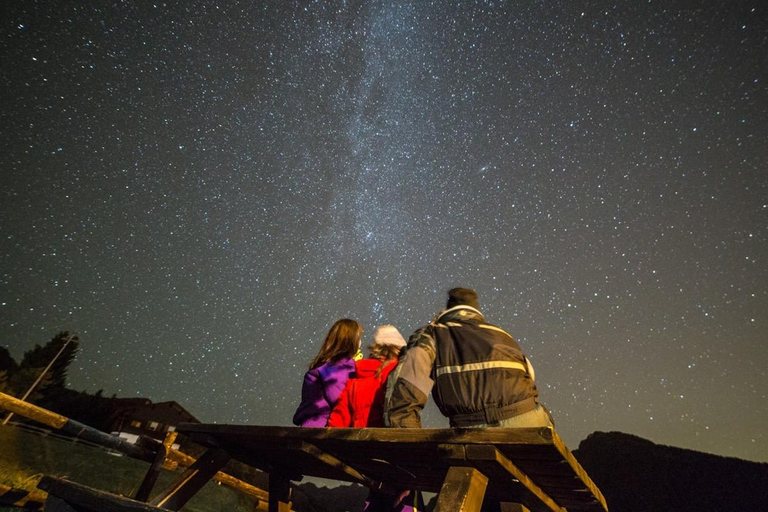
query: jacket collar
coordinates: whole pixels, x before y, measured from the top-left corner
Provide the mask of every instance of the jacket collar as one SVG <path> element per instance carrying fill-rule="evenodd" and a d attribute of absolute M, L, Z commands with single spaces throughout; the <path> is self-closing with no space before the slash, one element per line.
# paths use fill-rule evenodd
<path fill-rule="evenodd" d="M 485 320 L 483 314 L 478 310 L 470 306 L 464 305 L 458 305 L 440 312 L 434 322 L 439 322 L 445 320 L 477 320 L 484 322 Z"/>

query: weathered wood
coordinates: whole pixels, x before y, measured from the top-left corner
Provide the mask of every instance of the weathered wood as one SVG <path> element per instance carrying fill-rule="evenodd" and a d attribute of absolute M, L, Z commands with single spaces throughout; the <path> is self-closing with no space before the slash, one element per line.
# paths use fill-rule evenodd
<path fill-rule="evenodd" d="M 382 488 L 382 484 L 364 475 L 349 465 L 343 462 L 334 456 L 324 452 L 312 444 L 302 441 L 295 445 L 296 449 L 302 452 L 310 455 L 323 463 L 328 465 L 351 477 L 360 484 L 370 488 L 379 490 Z"/>
<path fill-rule="evenodd" d="M 437 499 L 434 512 L 480 512 L 488 482 L 488 478 L 475 468 L 455 466 L 449 469 Z"/>
<path fill-rule="evenodd" d="M 44 493 L 13 488 L 0 483 L 0 505 L 8 505 L 26 509 L 27 510 L 38 510 L 42 509 L 48 495 Z"/>
<path fill-rule="evenodd" d="M 489 445 L 465 445 L 467 462 L 471 463 L 485 474 L 494 479 L 496 488 L 500 487 L 507 488 L 515 488 L 520 502 L 537 511 L 565 512 L 562 508 L 524 473 L 494 447 Z"/>
<path fill-rule="evenodd" d="M 475 467 L 486 464 L 489 481 L 487 494 L 495 500 L 506 502 L 521 502 L 534 512 L 557 510 L 538 497 L 499 461 L 505 460 L 512 464 L 560 508 L 568 507 L 569 512 L 607 512 L 607 506 L 597 498 L 599 491 L 587 485 L 591 482 L 567 449 L 556 445 L 559 440 L 551 428 L 512 429 L 338 429 L 187 424 L 180 424 L 177 430 L 203 445 L 221 447 L 243 462 L 270 472 L 291 473 L 291 480 L 298 474 L 360 483 L 358 474 L 396 489 L 416 489 L 428 492 L 440 492 L 448 470 L 454 466 Z M 346 472 L 328 461 L 296 448 L 306 442 L 320 452 L 355 470 Z M 476 448 L 487 447 L 494 456 L 489 460 L 469 463 L 467 452 L 470 446 Z"/>
<path fill-rule="evenodd" d="M 91 488 L 87 486 L 55 477 L 44 476 L 37 487 L 48 492 L 48 497 L 45 508 L 46 512 L 50 510 L 57 512 L 69 512 L 73 510 L 77 512 L 163 512 L 160 508 L 122 496 Z M 68 511 L 66 506 L 70 507 Z"/>
<path fill-rule="evenodd" d="M 206 483 L 230 460 L 230 456 L 223 450 L 216 448 L 211 448 L 206 452 L 190 467 L 186 470 L 164 491 L 149 502 L 153 505 L 174 511 L 180 510 L 189 500 Z"/>
<path fill-rule="evenodd" d="M 291 495 L 292 489 L 289 478 L 285 475 L 278 472 L 272 472 L 269 477 L 269 499 L 268 512 L 291 512 Z"/>
<path fill-rule="evenodd" d="M 553 444 L 558 451 L 565 459 L 571 469 L 576 475 L 580 481 L 584 484 L 600 505 L 607 511 L 607 502 L 599 489 L 594 483 L 586 472 L 560 438 L 553 430 L 552 435 Z"/>
<path fill-rule="evenodd" d="M 86 440 L 107 448 L 113 449 L 133 458 L 147 462 L 152 462 L 157 452 L 148 447 L 137 445 L 131 443 L 114 435 L 108 434 L 73 420 L 69 419 L 60 430 L 74 437 Z"/>
<path fill-rule="evenodd" d="M 166 455 L 166 450 L 165 445 L 159 444 L 157 448 L 158 450 L 155 460 L 152 463 L 138 489 L 135 494 L 134 499 L 144 502 L 149 501 L 150 494 L 156 482 L 163 467 Z"/>
<path fill-rule="evenodd" d="M 552 445 L 554 432 L 551 427 L 506 429 L 494 428 L 481 429 L 471 428 L 410 429 L 374 428 L 311 428 L 238 425 L 222 425 L 191 423 L 182 423 L 177 428 L 178 432 L 190 435 L 194 433 L 207 434 L 217 437 L 220 433 L 252 442 L 265 441 L 272 441 L 276 439 L 295 439 L 309 441 L 313 439 L 334 439 L 348 441 L 375 441 L 379 443 L 401 443 L 416 442 L 441 443 L 456 443 L 526 445 Z"/>
<path fill-rule="evenodd" d="M 113 449 L 131 457 L 148 462 L 153 462 L 156 452 L 144 447 L 135 445 L 120 438 L 67 418 L 63 416 L 39 407 L 6 394 L 0 392 L 0 407 L 45 425 L 61 431 L 73 437 L 90 441 L 105 447 Z"/>
<path fill-rule="evenodd" d="M 236 478 L 226 473 L 219 471 L 213 476 L 213 480 L 227 486 L 256 498 L 261 501 L 268 501 L 268 496 L 267 491 L 251 485 L 244 481 Z M 170 460 L 179 465 L 186 467 L 192 466 L 196 461 L 196 459 L 180 451 L 171 449 L 167 455 L 166 461 Z"/>
<path fill-rule="evenodd" d="M 4 393 L 0 393 L 0 408 L 20 415 L 33 420 L 39 423 L 58 429 L 62 428 L 67 421 L 66 417 L 36 406 L 12 396 Z"/>

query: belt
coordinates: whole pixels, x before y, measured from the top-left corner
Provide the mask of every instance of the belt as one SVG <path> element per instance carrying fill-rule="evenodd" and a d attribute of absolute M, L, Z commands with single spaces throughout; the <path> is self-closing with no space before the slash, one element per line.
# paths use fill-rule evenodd
<path fill-rule="evenodd" d="M 537 402 L 536 397 L 531 397 L 521 401 L 501 407 L 491 404 L 484 406 L 483 410 L 471 413 L 455 415 L 450 417 L 450 423 L 451 427 L 461 427 L 482 424 L 494 425 L 505 419 L 525 413 L 535 409 Z"/>

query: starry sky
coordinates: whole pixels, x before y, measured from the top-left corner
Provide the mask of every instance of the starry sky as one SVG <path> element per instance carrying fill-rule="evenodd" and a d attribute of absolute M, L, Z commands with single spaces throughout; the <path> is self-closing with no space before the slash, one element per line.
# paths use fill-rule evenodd
<path fill-rule="evenodd" d="M 63 330 L 76 331 L 83 341 L 68 378 L 73 389 L 178 402 L 204 422 L 289 425 L 300 396 L 301 378 L 332 322 L 344 316 L 361 321 L 366 345 L 376 325 L 391 322 L 407 336 L 441 309 L 451 286 L 475 287 L 487 320 L 508 330 L 532 358 L 543 403 L 552 410 L 560 435 L 572 449 L 592 431 L 623 431 L 663 444 L 768 462 L 768 264 L 768 4 L 755 1 L 410 1 L 44 2 L 5 2 L 0 29 L 0 333 L 15 358 Z M 448 426 L 433 406 L 425 412 L 425 426 Z"/>

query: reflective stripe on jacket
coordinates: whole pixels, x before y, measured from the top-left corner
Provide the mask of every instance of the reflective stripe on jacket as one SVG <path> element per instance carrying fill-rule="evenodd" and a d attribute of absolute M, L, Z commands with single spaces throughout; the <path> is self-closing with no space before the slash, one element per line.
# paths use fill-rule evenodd
<path fill-rule="evenodd" d="M 415 332 L 409 340 L 408 349 L 390 376 L 385 409 L 385 419 L 391 426 L 416 428 L 421 426 L 419 414 L 431 390 L 436 404 L 442 413 L 449 418 L 452 426 L 497 423 L 501 420 L 534 409 L 538 395 L 528 362 L 519 346 L 511 336 L 502 329 L 485 322 L 483 315 L 477 310 L 468 306 L 458 306 L 443 312 L 431 323 Z"/>

